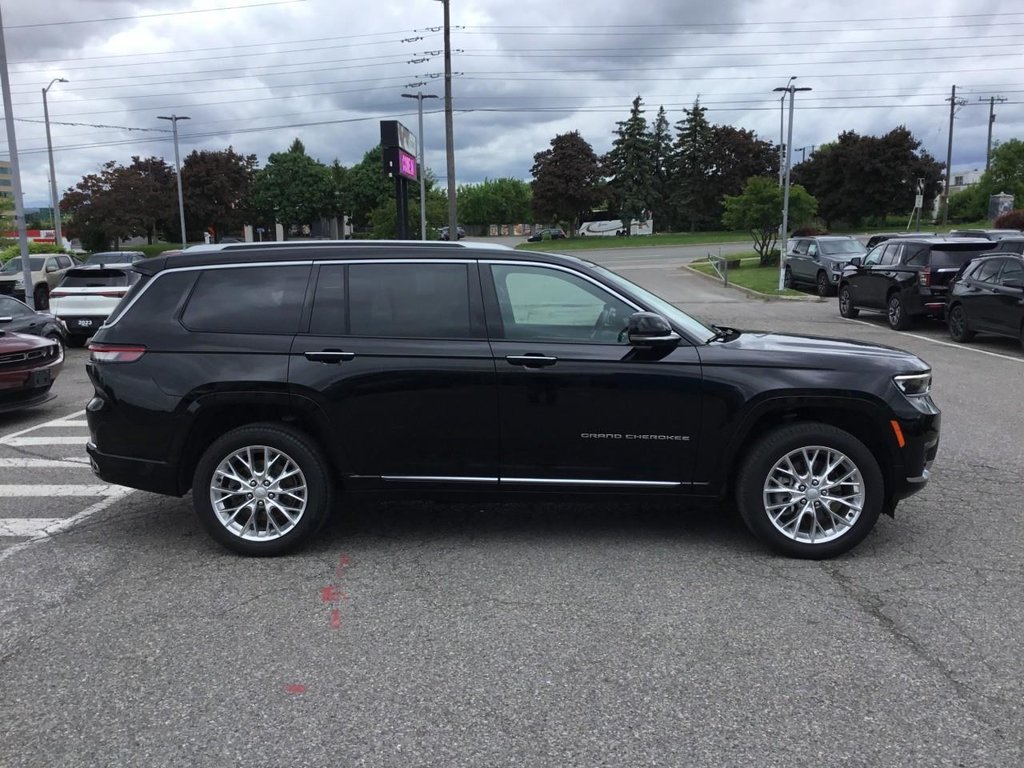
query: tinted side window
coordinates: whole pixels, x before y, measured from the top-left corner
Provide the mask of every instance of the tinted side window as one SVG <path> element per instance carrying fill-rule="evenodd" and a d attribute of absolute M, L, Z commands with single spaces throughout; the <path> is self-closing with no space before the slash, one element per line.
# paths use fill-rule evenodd
<path fill-rule="evenodd" d="M 906 246 L 904 254 L 903 263 L 908 265 L 917 266 L 926 266 L 928 263 L 929 249 L 927 246 Z"/>
<path fill-rule="evenodd" d="M 792 248 L 792 252 L 798 254 L 804 254 L 808 251 L 809 241 L 805 240 L 797 240 Z"/>
<path fill-rule="evenodd" d="M 349 334 L 363 336 L 386 336 L 408 338 L 472 338 L 468 266 L 463 264 L 422 263 L 418 264 L 353 264 L 348 266 L 348 290 Z"/>
<path fill-rule="evenodd" d="M 881 260 L 883 251 L 885 247 L 884 243 L 878 245 L 868 253 L 864 260 L 864 265 L 877 265 Z"/>
<path fill-rule="evenodd" d="M 884 251 L 881 260 L 881 265 L 889 265 L 897 263 L 899 260 L 899 256 L 902 248 L 902 244 L 893 243 L 889 243 L 884 246 Z"/>
<path fill-rule="evenodd" d="M 1005 259 L 1003 270 L 999 278 L 999 284 L 1005 284 L 1008 282 L 1024 282 L 1024 264 L 1018 259 Z"/>
<path fill-rule="evenodd" d="M 1001 268 L 1004 260 L 1000 259 L 988 259 L 980 264 L 980 266 L 973 272 L 972 277 L 980 282 L 993 283 Z"/>
<path fill-rule="evenodd" d="M 209 269 L 201 274 L 181 320 L 189 330 L 211 332 L 232 333 L 291 334 L 297 333 L 310 267 L 301 265 Z"/>
<path fill-rule="evenodd" d="M 28 307 L 19 301 L 10 297 L 0 296 L 0 316 L 9 317 L 17 317 L 30 315 L 32 312 Z"/>

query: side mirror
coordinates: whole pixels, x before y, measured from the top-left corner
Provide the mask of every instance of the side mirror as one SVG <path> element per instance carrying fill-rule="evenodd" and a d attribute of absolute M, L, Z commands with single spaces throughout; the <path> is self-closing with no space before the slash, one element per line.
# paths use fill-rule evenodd
<path fill-rule="evenodd" d="M 50 273 L 56 272 L 59 268 L 54 264 L 48 264 L 45 268 L 45 272 Z"/>
<path fill-rule="evenodd" d="M 853 267 L 861 267 L 863 263 L 863 259 L 859 255 L 854 257 L 849 260 L 849 265 Z"/>
<path fill-rule="evenodd" d="M 632 346 L 649 348 L 660 347 L 674 347 L 680 342 L 681 338 L 672 328 L 666 319 L 657 313 L 649 312 L 637 312 L 629 316 L 627 323 L 627 330 L 629 341 Z"/>

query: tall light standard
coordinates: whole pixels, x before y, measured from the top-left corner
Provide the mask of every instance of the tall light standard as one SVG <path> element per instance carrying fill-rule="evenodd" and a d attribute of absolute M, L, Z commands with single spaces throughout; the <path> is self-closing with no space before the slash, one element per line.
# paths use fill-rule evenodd
<path fill-rule="evenodd" d="M 400 94 L 406 98 L 415 98 L 418 102 L 418 152 L 420 195 L 420 208 L 421 240 L 426 240 L 425 189 L 424 143 L 423 114 L 423 100 L 440 98 L 435 95 L 418 92 L 414 94 Z M 449 229 L 450 233 L 454 230 Z"/>
<path fill-rule="evenodd" d="M 63 78 L 54 78 L 42 91 L 42 97 L 44 109 L 44 120 L 49 164 L 51 200 L 53 213 L 53 219 L 55 234 L 55 244 L 63 251 L 63 245 L 61 221 L 53 155 L 50 126 L 48 116 L 47 91 L 56 83 L 68 83 L 69 81 Z"/>
<path fill-rule="evenodd" d="M 773 89 L 774 92 L 785 92 L 789 94 L 789 114 L 784 188 L 783 215 L 782 228 L 780 238 L 780 249 L 778 291 L 784 290 L 784 255 L 787 249 L 788 218 L 791 174 L 792 140 L 795 91 L 812 91 L 811 87 L 797 87 L 792 84 L 796 77 L 791 77 L 788 86 Z"/>
<path fill-rule="evenodd" d="M 444 48 L 445 111 L 447 176 L 447 187 L 449 207 L 449 233 L 457 233 L 457 214 L 455 184 L 454 144 L 453 135 L 452 90 L 451 52 L 450 43 L 450 17 L 449 0 L 437 0 L 443 4 L 443 18 L 444 26 L 443 30 Z"/>
<path fill-rule="evenodd" d="M 177 121 L 191 119 L 187 116 L 178 116 L 173 114 L 169 116 L 159 116 L 157 118 L 172 121 L 174 150 L 175 154 L 175 163 L 181 234 L 182 248 L 184 249 L 187 245 L 183 200 L 182 186 L 178 142 Z"/>

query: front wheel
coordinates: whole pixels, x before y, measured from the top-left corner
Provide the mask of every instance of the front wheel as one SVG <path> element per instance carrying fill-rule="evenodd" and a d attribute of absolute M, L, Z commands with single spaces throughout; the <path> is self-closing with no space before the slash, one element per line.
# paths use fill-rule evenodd
<path fill-rule="evenodd" d="M 970 328 L 966 311 L 961 304 L 957 304 L 950 309 L 947 321 L 948 328 L 951 338 L 955 341 L 964 343 L 968 342 L 975 336 L 974 332 Z"/>
<path fill-rule="evenodd" d="M 783 284 L 784 289 L 792 289 L 794 285 L 793 280 L 792 272 L 790 267 L 786 266 L 784 269 Z"/>
<path fill-rule="evenodd" d="M 845 318 L 852 319 L 859 317 L 859 310 L 854 304 L 851 291 L 848 285 L 844 285 L 839 290 L 839 294 L 838 299 L 840 315 Z"/>
<path fill-rule="evenodd" d="M 226 548 L 245 555 L 264 556 L 283 554 L 305 544 L 322 525 L 330 508 L 331 492 L 328 464 L 318 447 L 302 432 L 280 424 L 260 423 L 234 429 L 212 443 L 198 462 L 193 479 L 193 504 L 199 520 L 211 536 Z"/>
<path fill-rule="evenodd" d="M 827 274 L 823 271 L 819 271 L 816 278 L 817 295 L 822 298 L 825 298 L 832 295 L 833 289 L 831 282 Z"/>
<path fill-rule="evenodd" d="M 779 552 L 798 558 L 823 559 L 845 553 L 864 539 L 874 526 L 881 511 L 884 497 L 884 482 L 877 460 L 862 442 L 846 431 L 822 423 L 800 423 L 775 429 L 755 444 L 744 461 L 737 480 L 736 494 L 739 510 L 746 525 L 755 536 Z"/>
<path fill-rule="evenodd" d="M 907 312 L 901 297 L 898 293 L 893 293 L 889 298 L 887 304 L 887 319 L 890 326 L 893 330 L 905 330 L 911 327 L 912 322 Z"/>

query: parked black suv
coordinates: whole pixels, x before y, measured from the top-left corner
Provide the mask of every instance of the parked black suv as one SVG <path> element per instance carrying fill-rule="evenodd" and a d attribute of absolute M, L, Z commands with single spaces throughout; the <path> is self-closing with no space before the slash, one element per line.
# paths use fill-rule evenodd
<path fill-rule="evenodd" d="M 1024 254 L 1024 237 L 1016 236 L 1001 238 L 992 248 L 992 252 Z"/>
<path fill-rule="evenodd" d="M 964 238 L 923 237 L 888 240 L 876 246 L 862 259 L 854 257 L 845 268 L 839 283 L 839 312 L 845 318 L 856 318 L 862 309 L 885 312 L 891 329 L 902 330 L 910 328 L 917 316 L 943 317 L 950 283 L 964 264 L 972 258 L 991 249 L 992 241 Z"/>
<path fill-rule="evenodd" d="M 918 357 L 889 347 L 705 326 L 674 306 L 606 269 L 575 258 L 479 244 L 352 242 L 208 246 L 134 265 L 141 277 L 90 345 L 88 372 L 96 391 L 87 408 L 93 469 L 103 480 L 165 494 L 191 494 L 200 519 L 216 540 L 236 551 L 258 555 L 284 552 L 309 539 L 345 494 L 409 492 L 418 495 L 473 494 L 490 498 L 532 493 L 733 498 L 752 532 L 790 556 L 821 558 L 844 552 L 865 537 L 879 516 L 925 485 L 938 446 L 940 415 L 929 394 L 931 372 Z"/>

